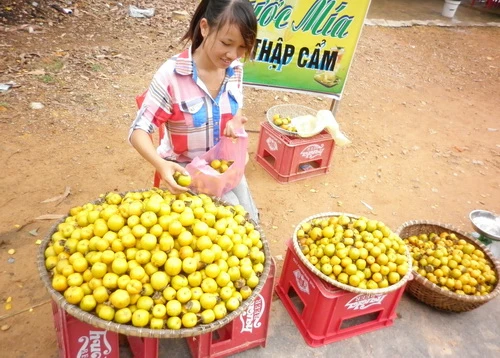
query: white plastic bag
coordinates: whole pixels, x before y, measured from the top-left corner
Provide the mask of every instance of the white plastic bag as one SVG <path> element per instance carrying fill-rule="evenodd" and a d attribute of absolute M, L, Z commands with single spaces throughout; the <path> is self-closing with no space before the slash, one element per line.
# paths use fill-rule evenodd
<path fill-rule="evenodd" d="M 140 18 L 146 18 L 153 17 L 155 12 L 155 8 L 153 8 L 141 9 L 133 5 L 129 5 L 129 14 L 131 17 Z"/>
<path fill-rule="evenodd" d="M 338 123 L 330 110 L 319 110 L 315 116 L 307 115 L 295 117 L 291 119 L 291 125 L 295 127 L 299 136 L 306 138 L 311 137 L 320 133 L 326 129 L 332 136 L 335 141 L 335 144 L 339 146 L 345 146 L 351 143 L 351 142 L 341 131 Z"/>

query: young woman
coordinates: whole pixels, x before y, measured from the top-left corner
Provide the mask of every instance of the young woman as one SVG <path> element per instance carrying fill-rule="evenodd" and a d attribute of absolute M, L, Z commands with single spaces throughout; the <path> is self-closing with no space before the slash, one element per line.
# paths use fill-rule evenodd
<path fill-rule="evenodd" d="M 155 74 L 136 118 L 131 126 L 129 140 L 134 147 L 160 174 L 167 189 L 173 193 L 179 193 L 188 189 L 178 185 L 172 177 L 176 171 L 185 173 L 184 166 L 194 158 L 207 151 L 217 143 L 222 135 L 235 137 L 235 129 L 242 127 L 246 121 L 241 112 L 243 101 L 243 68 L 239 58 L 251 58 L 257 35 L 257 22 L 253 8 L 248 0 L 202 0 L 198 6 L 183 39 L 191 42 L 190 47 L 165 62 Z M 244 206 L 255 221 L 258 217 L 256 208 L 244 176 L 239 185 L 221 198 L 234 205 L 239 204 Z M 153 144 L 149 135 L 161 126 L 165 127 L 165 136 L 157 149 Z"/>

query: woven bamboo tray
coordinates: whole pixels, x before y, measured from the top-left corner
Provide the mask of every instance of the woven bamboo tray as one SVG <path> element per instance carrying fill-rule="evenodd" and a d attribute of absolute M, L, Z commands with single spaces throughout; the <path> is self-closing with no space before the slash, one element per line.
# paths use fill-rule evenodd
<path fill-rule="evenodd" d="M 411 277 L 411 269 L 409 269 L 405 276 L 403 276 L 399 282 L 384 288 L 374 289 L 361 289 L 353 286 L 347 285 L 332 279 L 328 276 L 324 274 L 313 265 L 312 265 L 301 251 L 297 236 L 297 233 L 302 224 L 318 218 L 327 218 L 336 216 L 345 215 L 351 218 L 357 219 L 360 217 L 353 214 L 338 212 L 327 212 L 314 215 L 307 218 L 302 221 L 297 225 L 293 234 L 292 242 L 296 253 L 304 265 L 312 271 L 316 275 L 331 284 L 344 290 L 360 294 L 385 294 L 397 290 L 406 284 Z M 406 253 L 409 268 L 412 268 L 412 259 L 409 251 L 407 247 Z"/>
<path fill-rule="evenodd" d="M 497 278 L 497 282 L 493 291 L 486 295 L 481 296 L 469 295 L 462 295 L 442 289 L 413 270 L 414 279 L 409 282 L 406 289 L 409 293 L 422 302 L 438 309 L 454 312 L 463 312 L 472 310 L 486 303 L 498 295 L 500 291 L 500 287 L 498 280 L 500 269 L 500 262 L 495 258 L 487 247 L 467 234 L 457 229 L 450 225 L 426 221 L 408 221 L 400 226 L 396 231 L 399 236 L 405 239 L 414 235 L 435 233 L 439 235 L 442 232 L 454 233 L 459 239 L 463 239 L 483 251 L 494 268 Z"/>
<path fill-rule="evenodd" d="M 289 136 L 296 137 L 300 137 L 297 132 L 288 131 L 281 128 L 275 125 L 273 121 L 273 115 L 277 114 L 283 117 L 288 117 L 292 118 L 305 115 L 316 115 L 317 111 L 311 108 L 305 106 L 293 104 L 283 104 L 279 105 L 276 105 L 268 109 L 266 113 L 267 120 L 274 129 L 283 134 Z"/>
<path fill-rule="evenodd" d="M 258 284 L 253 290 L 252 294 L 245 300 L 241 304 L 239 308 L 227 314 L 223 319 L 217 320 L 209 324 L 200 324 L 192 328 L 183 328 L 178 330 L 166 329 L 159 330 L 145 327 L 141 328 L 126 324 L 120 324 L 110 321 L 106 321 L 91 313 L 81 310 L 78 306 L 68 303 L 61 293 L 52 288 L 50 273 L 46 270 L 44 253 L 51 239 L 52 234 L 57 231 L 58 224 L 65 221 L 66 216 L 54 224 L 42 242 L 37 257 L 37 265 L 42 281 L 49 292 L 53 300 L 69 314 L 81 321 L 96 327 L 128 336 L 133 336 L 151 338 L 178 338 L 198 336 L 206 333 L 214 331 L 226 325 L 243 313 L 260 293 L 269 275 L 271 266 L 271 257 L 269 245 L 260 226 L 253 220 L 249 218 L 248 219 L 260 233 L 266 259 L 264 265 L 264 269 Z M 216 203 L 224 205 L 228 204 L 216 198 L 212 198 Z M 98 204 L 102 203 L 104 199 L 100 199 L 93 202 L 93 204 Z M 123 196 L 126 193 L 119 193 Z M 145 189 L 140 191 L 145 191 L 150 189 Z"/>

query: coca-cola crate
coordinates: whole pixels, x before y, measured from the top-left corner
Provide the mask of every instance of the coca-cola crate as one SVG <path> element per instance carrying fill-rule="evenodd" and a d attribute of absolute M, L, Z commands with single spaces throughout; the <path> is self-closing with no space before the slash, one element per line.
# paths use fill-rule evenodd
<path fill-rule="evenodd" d="M 126 336 L 128 343 L 130 349 L 132 353 L 134 358 L 157 358 L 159 353 L 159 338 L 147 338 L 132 336 Z"/>
<path fill-rule="evenodd" d="M 237 318 L 218 330 L 198 336 L 186 338 L 193 358 L 205 358 L 226 357 L 258 346 L 265 347 L 267 339 L 267 335 L 274 283 L 275 266 L 274 259 L 272 259 L 270 271 L 267 280 L 262 289 L 259 295 L 257 295 L 251 305 Z"/>
<path fill-rule="evenodd" d="M 279 281 L 276 287 L 276 292 L 307 344 L 313 347 L 322 346 L 339 340 L 348 338 L 392 325 L 397 315 L 396 308 L 405 289 L 405 285 L 394 291 L 384 294 L 360 294 L 343 290 L 328 283 L 317 276 L 302 263 L 293 247 L 293 243 L 289 240 L 283 268 Z"/>
<path fill-rule="evenodd" d="M 117 358 L 120 356 L 120 338 L 124 337 L 112 331 L 104 330 L 85 323 L 70 315 L 52 300 L 52 306 L 54 322 L 56 330 L 59 349 L 59 356 L 62 358 L 84 358 L 88 357 Z M 146 338 L 130 336 L 126 336 L 129 346 L 134 358 L 154 358 L 158 357 L 158 339 L 154 338 Z"/>
<path fill-rule="evenodd" d="M 321 133 L 315 136 L 308 138 L 293 137 L 287 136 L 273 129 L 268 122 L 261 123 L 256 161 L 272 176 L 280 183 L 292 182 L 298 180 L 323 174 L 329 171 L 335 143 L 332 137 L 329 133 Z"/>
<path fill-rule="evenodd" d="M 187 341 L 192 357 L 200 358 L 217 357 L 224 357 L 259 346 L 266 347 L 268 326 L 274 283 L 275 263 L 272 257 L 271 267 L 267 280 L 259 294 L 248 308 L 240 316 L 216 331 L 193 337 L 188 337 Z M 54 320 L 59 348 L 59 354 L 61 358 L 87 357 L 120 358 L 120 338 L 125 338 L 114 332 L 101 329 L 85 323 L 70 315 L 53 301 L 52 306 Z M 158 358 L 159 344 L 159 339 L 126 336 L 130 350 L 134 358 Z"/>
<path fill-rule="evenodd" d="M 64 358 L 87 357 L 119 358 L 119 334 L 114 332 L 104 330 L 85 323 L 68 314 L 58 305 L 52 300 L 52 306 L 54 322 L 56 330 L 59 348 L 59 356 Z"/>

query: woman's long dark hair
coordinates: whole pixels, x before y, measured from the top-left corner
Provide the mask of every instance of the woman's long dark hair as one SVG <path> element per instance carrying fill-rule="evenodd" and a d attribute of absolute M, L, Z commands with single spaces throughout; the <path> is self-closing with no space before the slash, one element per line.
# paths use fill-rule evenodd
<path fill-rule="evenodd" d="M 247 57 L 252 58 L 257 35 L 257 20 L 252 6 L 248 0 L 202 0 L 198 6 L 191 20 L 190 25 L 182 40 L 191 40 L 193 51 L 199 47 L 203 41 L 200 26 L 200 20 L 205 17 L 212 32 L 215 28 L 218 32 L 225 24 L 233 24 L 238 27 L 245 42 Z"/>

